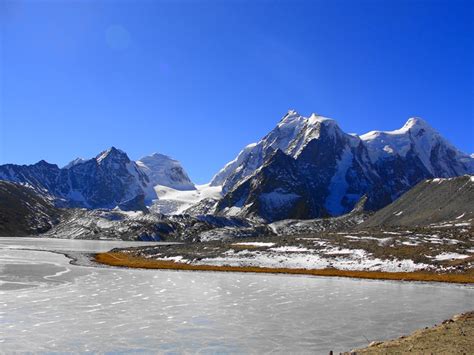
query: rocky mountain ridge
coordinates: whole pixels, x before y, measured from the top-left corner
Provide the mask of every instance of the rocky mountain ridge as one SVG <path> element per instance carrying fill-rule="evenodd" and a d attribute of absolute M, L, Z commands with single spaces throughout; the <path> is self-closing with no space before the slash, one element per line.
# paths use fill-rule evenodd
<path fill-rule="evenodd" d="M 249 145 L 232 161 L 225 166 L 212 180 L 211 185 L 222 185 L 223 197 L 217 204 L 215 210 L 217 214 L 261 217 L 268 221 L 290 218 L 304 219 L 339 215 L 349 212 L 364 194 L 368 197 L 366 207 L 371 210 L 382 208 L 424 179 L 440 177 L 445 178 L 474 173 L 474 159 L 458 150 L 420 118 L 412 118 L 399 130 L 383 132 L 376 130 L 360 136 L 345 133 L 334 120 L 314 114 L 306 118 L 293 111 L 289 111 L 272 131 L 257 143 Z"/>
<path fill-rule="evenodd" d="M 216 174 L 209 185 L 195 186 L 179 162 L 167 156 L 156 153 L 136 161 L 130 160 L 126 153 L 113 147 L 90 159 L 77 158 L 62 168 L 44 161 L 31 165 L 0 165 L 0 179 L 30 186 L 40 193 L 53 198 L 58 206 L 131 210 L 145 210 L 152 205 L 155 212 L 171 214 L 210 214 L 256 218 L 269 222 L 284 219 L 309 219 L 343 215 L 349 212 L 363 196 L 367 197 L 366 210 L 377 210 L 389 204 L 422 180 L 432 178 L 446 178 L 474 173 L 474 158 L 459 151 L 421 118 L 410 118 L 402 128 L 392 131 L 373 131 L 360 136 L 345 133 L 333 119 L 315 114 L 305 117 L 291 109 L 270 132 L 258 142 L 245 147 L 238 156 Z"/>
<path fill-rule="evenodd" d="M 54 198 L 58 206 L 71 207 L 82 207 L 91 209 L 100 208 L 112 209 L 118 207 L 123 210 L 145 210 L 157 197 L 154 189 L 157 182 L 177 188 L 193 189 L 194 186 L 178 162 L 166 156 L 156 154 L 136 162 L 130 160 L 126 153 L 113 147 L 90 159 L 76 159 L 62 168 L 44 161 L 31 165 L 22 165 L 8 164 L 0 166 L 0 180 L 10 181 L 33 187 L 37 192 Z"/>

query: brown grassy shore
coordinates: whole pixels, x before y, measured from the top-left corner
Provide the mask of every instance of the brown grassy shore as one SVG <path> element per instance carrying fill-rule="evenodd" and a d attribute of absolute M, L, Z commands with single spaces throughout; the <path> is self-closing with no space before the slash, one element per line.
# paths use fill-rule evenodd
<path fill-rule="evenodd" d="M 470 284 L 474 283 L 474 271 L 470 270 L 462 273 L 439 273 L 419 271 L 420 272 L 393 272 L 361 271 L 330 269 L 304 269 L 282 268 L 254 267 L 241 266 L 196 265 L 163 260 L 149 259 L 121 252 L 113 252 L 99 253 L 95 255 L 95 261 L 102 264 L 121 267 L 151 269 L 180 270 L 209 271 L 232 272 L 268 273 L 279 274 L 287 274 L 346 277 L 366 279 L 393 280 L 412 281 L 442 282 L 453 283 Z"/>

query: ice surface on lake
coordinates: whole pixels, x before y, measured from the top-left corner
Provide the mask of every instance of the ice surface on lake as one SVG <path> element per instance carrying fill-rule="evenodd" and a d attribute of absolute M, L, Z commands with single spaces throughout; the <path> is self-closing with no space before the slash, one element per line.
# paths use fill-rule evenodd
<path fill-rule="evenodd" d="M 29 249 L 55 251 L 79 251 L 95 253 L 109 251 L 114 248 L 125 248 L 130 247 L 151 245 L 170 244 L 178 244 L 171 242 L 142 242 L 126 241 L 104 240 L 90 240 L 68 239 L 44 238 L 14 238 L 16 237 L 6 238 L 1 237 L 0 240 L 0 248 L 19 249 Z"/>
<path fill-rule="evenodd" d="M 474 309 L 474 288 L 465 286 L 280 275 L 142 270 L 84 267 L 70 265 L 67 258 L 59 254 L 33 250 L 17 250 L 5 247 L 5 241 L 0 248 L 0 274 L 2 282 L 17 283 L 23 288 L 0 290 L 0 352 L 26 351 L 113 352 L 129 351 L 142 352 L 260 353 L 273 351 L 279 353 L 316 353 L 327 354 L 330 349 L 337 352 L 367 345 L 367 341 L 396 337 L 421 327 L 434 325 L 454 314 Z M 29 243 L 31 248 L 36 240 Z"/>

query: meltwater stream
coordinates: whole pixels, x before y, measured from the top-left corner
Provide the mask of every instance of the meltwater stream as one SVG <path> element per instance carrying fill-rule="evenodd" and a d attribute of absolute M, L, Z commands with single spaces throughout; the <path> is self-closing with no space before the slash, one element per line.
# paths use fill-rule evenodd
<path fill-rule="evenodd" d="M 410 283 L 302 276 L 120 269 L 76 266 L 69 264 L 69 259 L 60 254 L 43 251 L 25 249 L 93 251 L 114 248 L 117 244 L 108 242 L 95 244 L 71 240 L 43 240 L 10 238 L 0 240 L 0 349 L 2 353 L 26 351 L 184 353 L 316 353 L 327 354 L 330 349 L 337 352 L 367 345 L 368 341 L 397 337 L 419 328 L 432 325 L 457 313 L 474 309 L 474 287 L 426 283 Z"/>

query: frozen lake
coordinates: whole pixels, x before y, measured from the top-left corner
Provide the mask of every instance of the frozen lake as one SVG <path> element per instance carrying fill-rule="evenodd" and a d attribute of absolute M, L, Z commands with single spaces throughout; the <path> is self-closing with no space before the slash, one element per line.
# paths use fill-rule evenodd
<path fill-rule="evenodd" d="M 366 345 L 368 341 L 397 337 L 419 328 L 432 325 L 461 312 L 474 309 L 474 288 L 452 285 L 359 280 L 351 279 L 276 275 L 117 269 L 75 266 L 63 255 L 46 251 L 84 251 L 105 250 L 118 246 L 127 246 L 122 242 L 103 242 L 68 240 L 0 239 L 0 352 L 47 351 L 147 352 L 252 353 L 272 352 L 283 353 L 316 353 L 327 354 L 330 349 L 338 352 Z"/>

